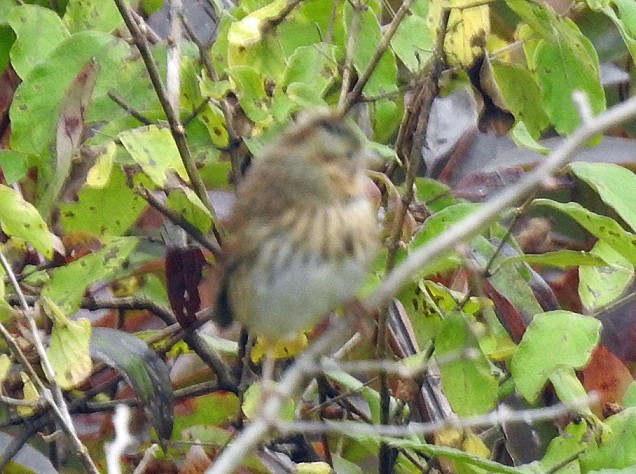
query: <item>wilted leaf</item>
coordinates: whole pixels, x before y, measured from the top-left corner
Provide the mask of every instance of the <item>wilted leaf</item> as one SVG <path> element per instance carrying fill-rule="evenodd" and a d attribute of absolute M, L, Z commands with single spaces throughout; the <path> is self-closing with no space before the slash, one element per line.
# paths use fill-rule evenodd
<path fill-rule="evenodd" d="M 90 60 L 74 79 L 67 90 L 61 102 L 61 109 L 57 124 L 55 163 L 53 167 L 53 175 L 47 184 L 46 190 L 41 197 L 38 206 L 44 218 L 48 221 L 50 213 L 56 203 L 66 181 L 70 173 L 72 161 L 80 146 L 83 136 L 87 111 L 99 69 L 96 63 Z"/>
<path fill-rule="evenodd" d="M 184 328 L 188 328 L 196 322 L 196 313 L 200 308 L 201 302 L 198 289 L 201 278 L 201 272 L 205 261 L 201 249 L 197 247 L 183 248 L 168 247 L 166 254 L 166 262 L 165 267 L 168 295 L 171 307 L 180 325 Z"/>
<path fill-rule="evenodd" d="M 86 179 L 86 185 L 95 188 L 103 188 L 108 183 L 113 165 L 113 160 L 117 151 L 117 147 L 114 141 L 110 141 L 105 146 L 105 148 L 102 153 L 98 155 L 95 163 L 88 172 Z"/>
<path fill-rule="evenodd" d="M 37 389 L 35 385 L 32 381 L 27 374 L 21 371 L 20 375 L 23 385 L 23 400 L 29 402 L 34 402 L 39 399 L 39 394 Z M 19 406 L 16 408 L 18 413 L 24 416 L 29 416 L 36 412 L 34 408 L 27 406 Z"/>
<path fill-rule="evenodd" d="M 583 384 L 587 392 L 591 393 L 593 390 L 600 398 L 601 408 L 608 403 L 621 403 L 629 387 L 634 381 L 629 369 L 621 362 L 621 360 L 609 351 L 606 346 L 599 344 L 593 352 L 590 362 L 583 371 Z"/>
<path fill-rule="evenodd" d="M 172 433 L 174 418 L 173 408 L 174 396 L 167 367 L 158 355 L 148 347 L 146 343 L 134 336 L 122 331 L 103 328 L 94 328 L 90 348 L 92 357 L 120 371 L 133 388 L 149 415 L 152 424 L 160 438 L 169 439 Z"/>

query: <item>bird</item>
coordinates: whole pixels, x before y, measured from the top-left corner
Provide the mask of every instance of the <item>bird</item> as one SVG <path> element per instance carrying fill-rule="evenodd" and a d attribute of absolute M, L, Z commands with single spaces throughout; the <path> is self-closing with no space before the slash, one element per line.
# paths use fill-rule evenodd
<path fill-rule="evenodd" d="M 379 247 L 377 213 L 367 191 L 369 181 L 365 174 L 365 162 L 370 154 L 361 136 L 344 118 L 332 110 L 315 110 L 303 113 L 257 155 L 238 187 L 234 206 L 226 228 L 227 236 L 224 240 L 224 270 L 216 305 L 216 321 L 224 327 L 237 320 L 261 341 L 272 344 L 295 339 L 318 324 L 329 312 L 353 299 L 367 277 Z"/>

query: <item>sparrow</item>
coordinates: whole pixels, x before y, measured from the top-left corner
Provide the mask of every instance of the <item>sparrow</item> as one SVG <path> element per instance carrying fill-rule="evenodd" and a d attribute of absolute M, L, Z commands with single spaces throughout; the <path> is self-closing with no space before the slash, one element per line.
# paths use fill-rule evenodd
<path fill-rule="evenodd" d="M 332 310 L 351 300 L 364 282 L 377 251 L 379 242 L 376 211 L 367 193 L 368 179 L 365 175 L 365 157 L 369 155 L 359 136 L 345 120 L 334 112 L 321 110 L 303 114 L 257 156 L 237 190 L 235 204 L 227 226 L 228 235 L 224 242 L 224 272 L 217 302 L 216 321 L 225 327 L 235 319 L 244 325 L 259 341 L 266 340 L 273 344 L 294 339 L 314 326 Z"/>

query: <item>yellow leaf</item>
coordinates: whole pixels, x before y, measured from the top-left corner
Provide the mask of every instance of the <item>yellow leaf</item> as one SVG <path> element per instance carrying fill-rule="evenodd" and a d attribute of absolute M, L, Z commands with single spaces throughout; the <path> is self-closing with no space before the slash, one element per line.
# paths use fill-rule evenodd
<path fill-rule="evenodd" d="M 444 47 L 448 64 L 452 66 L 467 67 L 473 64 L 475 60 L 483 54 L 486 38 L 491 32 L 488 4 L 469 8 L 462 8 L 463 5 L 470 5 L 474 0 L 452 0 L 449 6 L 453 8 L 450 14 L 447 26 Z M 445 5 L 438 1 L 431 6 L 428 20 L 436 31 L 439 27 L 439 21 L 442 9 Z"/>
<path fill-rule="evenodd" d="M 4 354 L 0 354 L 0 383 L 3 382 L 8 374 L 9 370 L 11 366 L 12 365 L 11 360 L 8 355 Z"/>
<path fill-rule="evenodd" d="M 86 184 L 91 187 L 97 188 L 101 188 L 105 187 L 109 180 L 113 162 L 113 158 L 117 150 L 116 144 L 112 141 L 106 145 L 105 152 L 98 156 L 97 161 L 89 171 L 87 175 Z"/>
<path fill-rule="evenodd" d="M 26 373 L 22 372 L 20 374 L 23 384 L 23 399 L 26 401 L 37 401 L 39 397 L 39 394 L 34 384 Z M 17 410 L 19 414 L 24 416 L 28 416 L 34 413 L 35 409 L 30 407 L 22 406 L 18 406 Z"/>
<path fill-rule="evenodd" d="M 272 350 L 275 359 L 283 359 L 295 356 L 297 354 L 307 347 L 308 343 L 306 335 L 303 333 L 293 340 L 277 341 L 275 342 L 264 339 L 258 339 L 251 352 L 251 357 L 253 362 L 258 362 L 267 354 L 269 350 Z"/>
<path fill-rule="evenodd" d="M 328 463 L 322 462 L 313 462 L 309 463 L 300 463 L 296 465 L 297 471 L 300 474 L 328 474 L 333 472 L 331 468 Z"/>

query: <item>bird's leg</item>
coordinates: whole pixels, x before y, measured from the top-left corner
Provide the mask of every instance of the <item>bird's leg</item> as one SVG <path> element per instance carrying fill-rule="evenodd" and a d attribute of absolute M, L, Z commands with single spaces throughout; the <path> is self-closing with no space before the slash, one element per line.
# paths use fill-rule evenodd
<path fill-rule="evenodd" d="M 267 348 L 263 362 L 262 369 L 262 376 L 263 398 L 266 400 L 275 390 L 274 376 L 275 362 L 275 347 L 271 345 L 267 347 Z"/>

